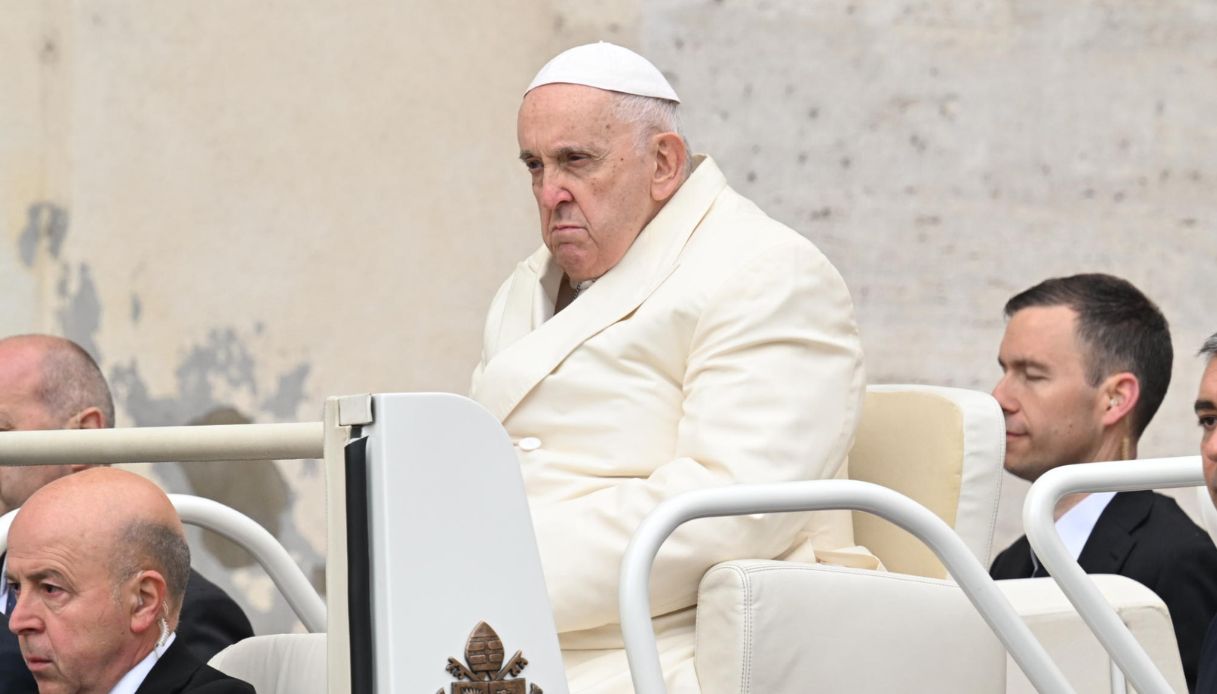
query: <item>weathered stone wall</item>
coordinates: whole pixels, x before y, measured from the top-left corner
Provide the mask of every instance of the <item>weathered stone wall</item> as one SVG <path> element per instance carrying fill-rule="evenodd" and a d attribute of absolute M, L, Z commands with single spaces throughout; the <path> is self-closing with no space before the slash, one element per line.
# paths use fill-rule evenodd
<path fill-rule="evenodd" d="M 735 187 L 818 243 L 837 264 L 855 294 L 871 382 L 922 382 L 988 389 L 998 376 L 995 360 L 1005 298 L 1047 276 L 1095 269 L 1127 276 L 1159 302 L 1174 326 L 1178 355 L 1174 388 L 1143 446 L 1143 455 L 1191 454 L 1198 441 L 1189 408 L 1201 366 L 1189 356 L 1217 324 L 1209 305 L 1217 256 L 1217 125 L 1217 8 L 1212 3 L 900 2 L 723 2 L 683 0 L 430 3 L 147 3 L 54 1 L 10 4 L 0 14 L 0 334 L 37 330 L 66 334 L 93 349 L 114 384 L 122 426 L 316 418 L 323 396 L 353 392 L 436 389 L 463 392 L 478 353 L 481 316 L 498 282 L 538 243 L 531 198 L 516 156 L 514 117 L 521 89 L 550 54 L 580 42 L 602 38 L 639 49 L 665 70 L 684 99 L 687 131 L 696 149 L 714 154 Z M 209 494 L 251 513 L 279 535 L 318 580 L 324 552 L 321 479 L 316 462 L 283 461 L 272 466 L 236 467 L 158 466 L 154 474 L 171 489 Z M 208 539 L 199 567 L 239 591 L 261 630 L 288 628 L 286 612 L 250 560 Z M 1013 502 L 1003 512 L 1007 540 L 1019 515 Z"/>
<path fill-rule="evenodd" d="M 1141 457 L 1195 454 L 1199 439 L 1192 408 L 1202 366 L 1192 355 L 1216 328 L 1217 256 L 1217 127 L 1209 115 L 1217 109 L 1217 7 L 1210 3 L 896 2 L 672 2 L 646 2 L 640 48 L 667 70 L 686 104 L 688 129 L 695 148 L 714 153 L 733 184 L 776 217 L 805 232 L 835 261 L 854 293 L 871 382 L 921 382 L 989 390 L 999 377 L 995 356 L 1004 326 L 1000 308 L 1011 295 L 1049 276 L 1097 270 L 1126 277 L 1159 303 L 1171 324 L 1177 353 L 1171 392 L 1142 444 Z M 1011 477 L 998 542 L 1003 547 L 1017 532 L 1024 484 Z"/>

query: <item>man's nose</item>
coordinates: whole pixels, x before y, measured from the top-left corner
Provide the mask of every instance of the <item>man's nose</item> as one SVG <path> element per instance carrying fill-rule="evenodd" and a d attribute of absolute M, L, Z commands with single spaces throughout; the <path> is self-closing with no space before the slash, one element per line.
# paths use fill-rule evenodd
<path fill-rule="evenodd" d="M 999 405 L 1004 413 L 1010 413 L 1016 410 L 1016 404 L 1009 391 L 1008 378 L 1004 375 L 994 387 L 992 391 L 992 395 Z"/>
<path fill-rule="evenodd" d="M 540 190 L 540 200 L 542 205 L 548 209 L 554 209 L 562 203 L 571 201 L 573 198 L 561 174 L 547 169 L 542 175 Z"/>
<path fill-rule="evenodd" d="M 1217 464 L 1217 431 L 1206 431 L 1201 443 L 1201 454 L 1204 459 L 1211 463 Z"/>
<path fill-rule="evenodd" d="M 19 634 L 37 631 L 42 621 L 36 614 L 36 608 L 31 604 L 31 600 L 22 594 L 18 594 L 12 608 L 7 616 L 9 629 L 13 634 Z"/>

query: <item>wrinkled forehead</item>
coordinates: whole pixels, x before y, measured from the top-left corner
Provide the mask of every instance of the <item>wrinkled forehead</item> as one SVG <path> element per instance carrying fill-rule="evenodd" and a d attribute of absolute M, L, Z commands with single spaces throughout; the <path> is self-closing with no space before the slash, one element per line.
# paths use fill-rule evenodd
<path fill-rule="evenodd" d="M 542 144 L 549 145 L 569 140 L 573 143 L 591 140 L 615 139 L 619 135 L 630 131 L 630 125 L 619 116 L 616 109 L 618 97 L 616 93 L 582 85 L 554 84 L 536 88 L 525 95 L 518 113 L 517 129 L 521 147 L 526 148 Z"/>
<path fill-rule="evenodd" d="M 615 115 L 615 107 L 620 97 L 617 93 L 583 85 L 560 83 L 540 86 L 530 91 L 523 97 L 519 110 L 519 118 L 521 122 L 528 118 L 577 117 L 602 117 Z"/>
<path fill-rule="evenodd" d="M 69 577 L 89 575 L 107 566 L 108 549 L 113 550 L 112 538 L 105 530 L 86 524 L 65 523 L 41 514 L 26 514 L 23 507 L 10 528 L 7 560 L 11 574 L 27 575 L 33 573 L 53 571 Z"/>

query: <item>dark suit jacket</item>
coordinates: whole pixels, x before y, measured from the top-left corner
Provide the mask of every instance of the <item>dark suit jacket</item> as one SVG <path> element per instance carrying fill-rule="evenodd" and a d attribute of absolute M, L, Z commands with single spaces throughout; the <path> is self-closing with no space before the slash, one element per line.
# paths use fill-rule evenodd
<path fill-rule="evenodd" d="M 1189 690 L 1194 690 L 1201 648 L 1209 621 L 1217 614 L 1217 549 L 1210 537 L 1181 510 L 1173 499 L 1150 491 L 1117 493 L 1101 514 L 1079 557 L 1079 564 L 1088 573 L 1119 574 L 1133 579 L 1154 591 L 1166 604 L 1171 617 Z M 1025 535 L 996 557 L 989 572 L 994 579 L 1028 578 L 1033 569 L 1028 541 Z"/>
<path fill-rule="evenodd" d="M 246 615 L 226 592 L 192 569 L 187 585 L 177 629 L 177 637 L 196 658 L 205 663 L 227 646 L 253 635 L 253 629 Z"/>
<path fill-rule="evenodd" d="M 180 640 L 175 640 L 155 664 L 137 690 L 135 694 L 177 694 L 181 693 L 216 694 L 255 694 L 254 688 L 248 683 L 228 676 L 204 664 L 189 652 Z"/>
<path fill-rule="evenodd" d="M 1194 690 L 1195 694 L 1217 694 L 1217 617 L 1210 624 L 1202 647 L 1198 669 L 1198 680 Z"/>
<path fill-rule="evenodd" d="M 189 578 L 174 645 L 180 643 L 198 660 L 205 662 L 226 646 L 252 635 L 252 626 L 239 606 L 221 589 L 193 570 Z M 7 694 L 36 693 L 36 685 L 22 658 L 16 636 L 9 630 L 7 616 L 0 614 L 0 692 Z"/>

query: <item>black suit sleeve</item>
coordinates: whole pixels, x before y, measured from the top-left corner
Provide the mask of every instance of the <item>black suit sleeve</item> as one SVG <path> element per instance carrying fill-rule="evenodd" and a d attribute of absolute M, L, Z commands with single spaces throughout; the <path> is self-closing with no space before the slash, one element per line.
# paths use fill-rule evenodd
<path fill-rule="evenodd" d="M 1167 606 L 1171 617 L 1189 690 L 1195 687 L 1201 651 L 1209 622 L 1217 611 L 1217 550 L 1207 535 L 1195 527 L 1195 537 L 1189 539 L 1179 550 L 1163 560 L 1159 577 L 1153 588 Z"/>
<path fill-rule="evenodd" d="M 225 679 L 190 688 L 191 694 L 256 694 L 254 687 L 246 682 L 234 679 Z"/>
<path fill-rule="evenodd" d="M 8 628 L 8 619 L 6 615 L 0 613 L 0 692 L 7 694 L 37 694 L 37 686 L 22 657 L 17 638 Z"/>
<path fill-rule="evenodd" d="M 183 603 L 177 634 L 188 651 L 201 662 L 205 662 L 229 645 L 253 635 L 252 626 L 240 607 L 221 589 L 196 572 L 192 570 Z"/>
<path fill-rule="evenodd" d="M 1022 536 L 1009 547 L 996 556 L 990 568 L 990 576 L 995 580 L 1000 580 L 1032 577 L 1033 567 L 1030 557 L 1030 546 L 1026 536 Z"/>

